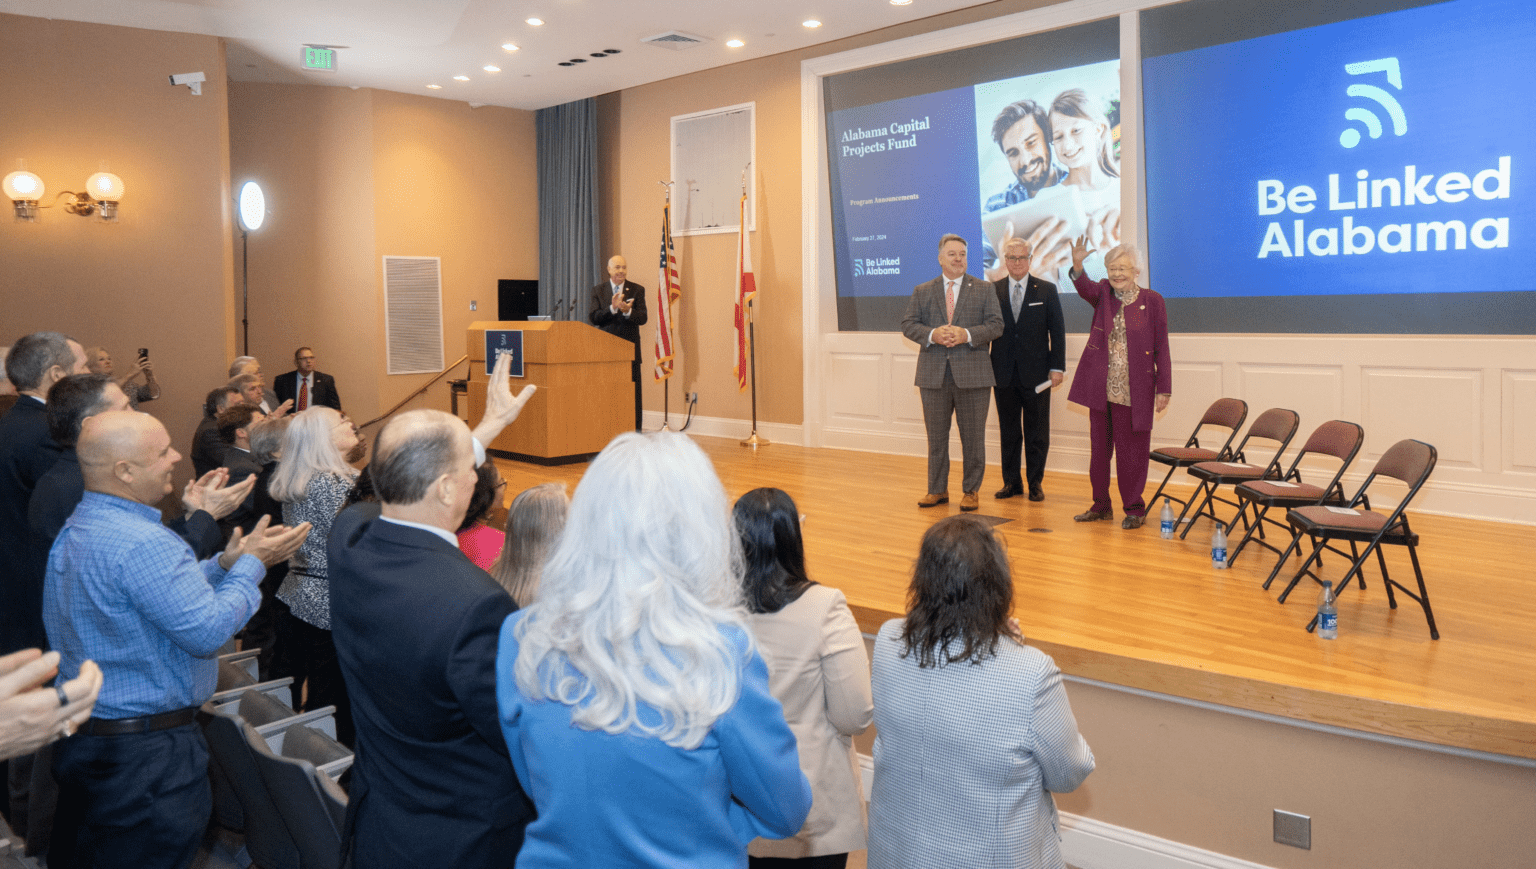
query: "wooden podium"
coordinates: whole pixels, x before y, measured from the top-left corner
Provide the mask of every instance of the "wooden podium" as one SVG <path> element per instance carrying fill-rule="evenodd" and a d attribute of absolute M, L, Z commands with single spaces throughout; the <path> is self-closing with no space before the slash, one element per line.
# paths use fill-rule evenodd
<path fill-rule="evenodd" d="M 584 323 L 563 321 L 472 322 L 467 331 L 467 351 L 471 361 L 467 397 L 471 425 L 483 415 L 487 385 L 485 335 L 488 330 L 522 331 L 524 369 L 522 378 L 513 377 L 511 387 L 514 394 L 530 383 L 539 387 L 516 421 L 486 448 L 506 457 L 546 465 L 587 461 L 617 435 L 634 429 L 632 366 L 635 345 Z"/>

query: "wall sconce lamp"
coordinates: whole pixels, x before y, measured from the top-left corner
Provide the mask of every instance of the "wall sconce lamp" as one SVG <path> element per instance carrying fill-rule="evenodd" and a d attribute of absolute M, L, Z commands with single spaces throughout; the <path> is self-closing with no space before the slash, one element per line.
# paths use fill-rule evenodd
<path fill-rule="evenodd" d="M 3 181 L 3 193 L 13 200 L 15 219 L 25 221 L 33 221 L 37 219 L 38 200 L 43 196 L 45 188 L 41 178 L 34 173 L 22 169 L 6 175 Z"/>
<path fill-rule="evenodd" d="M 55 200 L 67 197 L 63 207 L 66 212 L 81 216 L 99 214 L 102 220 L 111 222 L 116 220 L 118 206 L 125 189 L 122 179 L 111 172 L 100 171 L 87 178 L 85 190 L 79 193 L 63 191 L 56 195 Z M 3 181 L 3 192 L 13 200 L 15 219 L 25 221 L 37 221 L 38 209 L 52 206 L 41 206 L 37 203 L 43 196 L 45 188 L 41 178 L 32 172 L 23 169 L 8 174 Z"/>

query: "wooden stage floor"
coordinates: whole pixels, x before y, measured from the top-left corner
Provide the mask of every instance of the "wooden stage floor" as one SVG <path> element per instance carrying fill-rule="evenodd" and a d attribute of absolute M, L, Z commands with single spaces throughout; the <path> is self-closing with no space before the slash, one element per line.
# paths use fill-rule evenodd
<path fill-rule="evenodd" d="M 1080 524 L 1070 518 L 1091 503 L 1086 475 L 1047 473 L 1045 502 L 990 497 L 1002 485 L 996 464 L 989 466 L 977 515 L 993 521 L 1009 549 L 1016 584 L 1015 613 L 1031 642 L 1053 656 L 1063 671 L 1080 677 L 1230 707 L 1442 745 L 1536 759 L 1536 527 L 1409 513 L 1442 639 L 1432 641 L 1419 605 L 1399 596 L 1399 609 L 1390 610 L 1374 559 L 1362 593 L 1354 583 L 1339 602 L 1340 637 L 1326 642 L 1303 630 L 1315 608 L 1317 585 L 1304 581 L 1284 606 L 1275 602 L 1289 572 L 1266 591 L 1260 588 L 1276 556 L 1250 543 L 1234 567 L 1220 572 L 1209 565 L 1209 520 L 1198 522 L 1185 540 L 1161 541 L 1155 522 L 1128 532 L 1117 521 Z M 905 591 L 921 536 L 933 522 L 958 512 L 960 462 L 951 467 L 951 504 L 925 511 L 915 507 L 925 488 L 925 459 L 775 444 L 753 451 L 733 440 L 700 437 L 731 498 L 761 485 L 788 491 L 804 513 L 808 566 L 814 580 L 843 589 L 866 633 L 903 612 Z M 549 468 L 497 459 L 512 495 L 540 481 L 565 480 L 573 489 L 586 465 Z M 1402 547 L 1386 548 L 1392 576 L 1411 586 L 1413 569 Z M 1323 576 L 1337 580 L 1346 567 L 1334 556 Z M 1150 494 L 1162 472 L 1154 466 Z"/>

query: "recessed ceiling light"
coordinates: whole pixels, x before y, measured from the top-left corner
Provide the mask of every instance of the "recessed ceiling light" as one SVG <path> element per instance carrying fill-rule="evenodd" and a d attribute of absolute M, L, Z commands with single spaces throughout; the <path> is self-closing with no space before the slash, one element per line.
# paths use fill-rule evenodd
<path fill-rule="evenodd" d="M 460 75 L 452 77 L 457 81 L 466 82 L 470 80 L 468 76 Z"/>
<path fill-rule="evenodd" d="M 515 44 L 509 42 L 501 45 L 502 50 L 510 51 L 514 51 L 519 50 L 519 46 Z"/>
<path fill-rule="evenodd" d="M 497 73 L 501 71 L 501 68 L 491 65 L 483 66 L 483 70 L 489 73 Z"/>
<path fill-rule="evenodd" d="M 441 89 L 443 86 L 436 84 L 430 84 L 426 86 L 429 89 Z"/>
<path fill-rule="evenodd" d="M 533 27 L 541 26 L 545 23 L 542 19 L 535 17 L 526 18 L 526 23 Z"/>
<path fill-rule="evenodd" d="M 900 6 L 905 6 L 911 4 L 912 0 L 889 0 L 891 5 Z"/>
<path fill-rule="evenodd" d="M 745 43 L 739 39 L 731 39 L 726 42 L 727 47 L 738 48 L 743 47 Z"/>
<path fill-rule="evenodd" d="M 814 19 L 809 19 L 801 23 L 804 27 L 812 29 L 818 28 L 823 25 L 821 21 Z"/>

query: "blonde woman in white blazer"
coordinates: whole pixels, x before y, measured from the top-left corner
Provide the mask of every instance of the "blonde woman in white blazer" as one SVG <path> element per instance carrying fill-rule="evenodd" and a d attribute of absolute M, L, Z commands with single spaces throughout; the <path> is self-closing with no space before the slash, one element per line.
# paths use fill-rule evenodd
<path fill-rule="evenodd" d="M 783 704 L 784 714 L 798 742 L 800 766 L 812 785 L 813 803 L 805 825 L 794 837 L 781 840 L 756 839 L 748 846 L 751 868 L 764 869 L 790 865 L 804 869 L 843 869 L 849 852 L 866 848 L 866 821 L 860 774 L 851 738 L 867 729 L 873 718 L 868 659 L 861 633 L 841 591 L 812 582 L 806 574 L 798 508 L 788 494 L 776 488 L 760 488 L 743 495 L 734 506 L 735 523 L 743 541 L 745 598 L 752 614 L 751 625 L 770 672 L 770 693 Z"/>

